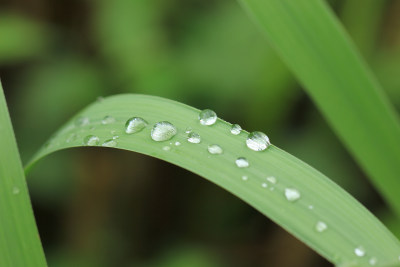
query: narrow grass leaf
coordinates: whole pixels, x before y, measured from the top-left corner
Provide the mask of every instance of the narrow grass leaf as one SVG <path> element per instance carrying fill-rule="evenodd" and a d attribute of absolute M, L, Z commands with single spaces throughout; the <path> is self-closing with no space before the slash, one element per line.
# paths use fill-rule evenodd
<path fill-rule="evenodd" d="M 366 66 L 345 32 L 324 1 L 320 0 L 239 0 L 248 12 L 266 33 L 268 38 L 284 61 L 297 77 L 346 146 L 372 180 L 382 195 L 393 209 L 400 217 L 400 180 L 398 176 L 400 169 L 400 126 L 398 118 L 384 93 L 371 72 Z"/>
<path fill-rule="evenodd" d="M 2 87 L 0 82 L 0 183 L 0 266 L 15 266 L 40 267 L 47 266 L 35 222 L 32 210 L 24 174 L 14 134 L 4 96 Z"/>
<path fill-rule="evenodd" d="M 329 179 L 308 165 L 273 145 L 262 151 L 251 150 L 245 145 L 249 133 L 243 130 L 238 134 L 231 134 L 232 125 L 218 118 L 214 125 L 213 113 L 208 111 L 203 114 L 201 123 L 199 119 L 200 111 L 180 103 L 158 97 L 139 95 L 118 95 L 101 100 L 91 105 L 62 127 L 38 153 L 28 165 L 27 170 L 39 159 L 52 152 L 72 147 L 87 146 L 104 146 L 139 152 L 173 163 L 197 174 L 231 192 L 273 220 L 333 263 L 340 264 L 354 263 L 364 266 L 371 257 L 376 257 L 381 265 L 399 263 L 400 243 L 374 216 L 352 197 Z M 268 145 L 268 139 L 258 132 L 249 144 L 256 150 L 260 150 Z M 355 250 L 361 246 L 365 251 L 364 256 L 357 256 Z M 162 135 L 163 129 L 168 133 Z"/>

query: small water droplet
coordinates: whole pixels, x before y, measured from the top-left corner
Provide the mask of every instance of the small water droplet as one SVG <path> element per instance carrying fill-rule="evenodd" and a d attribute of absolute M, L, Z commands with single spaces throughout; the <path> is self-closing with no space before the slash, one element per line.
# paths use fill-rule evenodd
<path fill-rule="evenodd" d="M 297 200 L 301 197 L 300 193 L 297 189 L 291 188 L 285 188 L 285 196 L 288 201 L 293 202 Z"/>
<path fill-rule="evenodd" d="M 309 209 L 311 210 L 315 207 L 313 205 L 309 205 L 308 208 Z"/>
<path fill-rule="evenodd" d="M 114 123 L 116 120 L 114 117 L 110 116 L 106 116 L 102 119 L 101 123 L 105 125 L 108 124 Z"/>
<path fill-rule="evenodd" d="M 354 249 L 354 251 L 355 255 L 359 257 L 363 257 L 365 254 L 365 249 L 361 246 L 360 246 Z"/>
<path fill-rule="evenodd" d="M 176 127 L 172 124 L 171 123 L 166 121 L 161 121 L 163 122 L 159 122 L 154 125 L 151 131 L 151 138 L 155 141 L 165 141 L 169 140 L 176 135 L 177 131 Z"/>
<path fill-rule="evenodd" d="M 20 193 L 20 191 L 19 187 L 15 186 L 14 185 L 12 192 L 15 196 L 16 195 Z"/>
<path fill-rule="evenodd" d="M 273 184 L 276 184 L 277 183 L 277 179 L 273 176 L 270 176 L 266 178 L 267 181 Z"/>
<path fill-rule="evenodd" d="M 176 141 L 175 144 L 175 146 L 180 146 L 182 144 L 178 141 Z"/>
<path fill-rule="evenodd" d="M 240 125 L 236 124 L 233 124 L 230 130 L 231 134 L 235 135 L 239 135 L 242 129 Z"/>
<path fill-rule="evenodd" d="M 263 183 L 260 185 L 264 188 L 267 188 L 268 187 L 267 183 Z"/>
<path fill-rule="evenodd" d="M 318 232 L 324 232 L 328 228 L 327 224 L 321 221 L 318 221 L 315 226 L 315 230 Z"/>
<path fill-rule="evenodd" d="M 165 151 L 168 151 L 172 148 L 169 146 L 164 146 L 162 149 Z"/>
<path fill-rule="evenodd" d="M 248 180 L 248 176 L 244 175 L 243 174 L 242 179 L 243 181 L 247 181 Z"/>
<path fill-rule="evenodd" d="M 262 151 L 266 149 L 270 144 L 270 142 L 268 136 L 261 132 L 255 131 L 257 132 L 253 132 L 248 135 L 246 142 L 247 147 L 255 151 Z"/>
<path fill-rule="evenodd" d="M 187 141 L 191 143 L 197 144 L 201 142 L 201 138 L 200 135 L 194 132 L 190 132 L 188 135 Z"/>
<path fill-rule="evenodd" d="M 120 136 L 116 135 L 111 138 L 115 140 L 118 139 L 120 138 L 118 137 Z"/>
<path fill-rule="evenodd" d="M 75 141 L 77 138 L 77 134 L 76 133 L 72 133 L 67 137 L 66 142 L 69 143 Z"/>
<path fill-rule="evenodd" d="M 211 154 L 222 154 L 223 152 L 223 150 L 219 145 L 215 144 L 211 144 L 213 145 L 209 145 L 208 148 L 208 152 Z"/>
<path fill-rule="evenodd" d="M 114 139 L 110 139 L 103 142 L 102 146 L 105 147 L 116 147 L 117 145 L 117 141 L 113 138 Z"/>
<path fill-rule="evenodd" d="M 205 109 L 199 113 L 199 116 L 200 124 L 205 125 L 211 125 L 215 124 L 215 123 L 217 119 L 217 114 L 213 111 L 209 109 Z"/>
<path fill-rule="evenodd" d="M 125 133 L 130 134 L 136 133 L 141 131 L 148 125 L 147 121 L 139 117 L 133 117 L 129 119 L 128 119 L 125 125 Z"/>
<path fill-rule="evenodd" d="M 81 117 L 83 116 L 76 118 L 74 124 L 75 122 L 75 125 L 79 127 L 87 125 L 90 123 L 90 119 L 87 117 Z"/>
<path fill-rule="evenodd" d="M 247 159 L 243 157 L 238 157 L 240 158 L 237 158 L 235 162 L 238 167 L 240 168 L 244 168 L 249 167 L 249 163 Z"/>
<path fill-rule="evenodd" d="M 377 258 L 373 257 L 371 259 L 370 257 L 369 264 L 372 265 L 376 265 L 377 261 Z"/>
<path fill-rule="evenodd" d="M 187 127 L 185 130 L 185 134 L 186 132 L 187 134 L 191 132 L 192 132 L 192 128 L 191 127 Z"/>
<path fill-rule="evenodd" d="M 91 135 L 89 135 L 84 138 L 84 145 L 90 146 L 94 146 L 98 145 L 100 140 L 99 139 L 97 136 Z"/>

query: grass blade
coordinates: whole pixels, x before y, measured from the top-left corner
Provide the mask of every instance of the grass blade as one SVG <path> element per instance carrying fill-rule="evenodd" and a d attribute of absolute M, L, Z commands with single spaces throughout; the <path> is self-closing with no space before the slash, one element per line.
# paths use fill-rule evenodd
<path fill-rule="evenodd" d="M 353 263 L 366 265 L 371 257 L 376 257 L 382 265 L 397 263 L 400 252 L 400 243 L 374 216 L 352 197 L 326 177 L 303 162 L 274 146 L 262 152 L 256 152 L 246 148 L 245 141 L 248 133 L 244 131 L 237 136 L 230 133 L 231 124 L 221 120 L 211 126 L 202 126 L 198 120 L 198 110 L 179 103 L 158 97 L 139 95 L 119 95 L 104 99 L 91 105 L 80 113 L 78 117 L 90 119 L 87 124 L 77 126 L 75 117 L 57 132 L 52 139 L 42 148 L 28 165 L 27 170 L 39 159 L 54 151 L 83 145 L 83 141 L 89 134 L 99 137 L 99 145 L 116 136 L 116 148 L 135 151 L 167 161 L 189 170 L 207 179 L 233 193 L 289 231 L 330 261 L 337 264 Z M 178 134 L 169 141 L 155 142 L 150 137 L 150 132 L 153 125 L 160 121 L 169 121 L 177 127 Z M 131 135 L 125 134 L 125 122 L 132 117 L 140 117 L 146 120 L 149 124 L 143 131 Z M 188 143 L 185 130 L 189 126 L 203 138 L 200 144 Z M 296 188 L 301 194 L 301 198 L 294 202 L 289 202 L 286 198 L 284 192 L 286 188 Z M 219 144 L 225 151 L 220 155 L 210 155 L 206 148 L 211 144 Z M 238 157 L 246 157 L 250 163 L 250 167 L 239 169 L 234 162 Z M 318 221 L 326 222 L 328 229 L 319 233 L 314 229 Z M 361 245 L 367 253 L 364 257 L 357 257 L 354 253 L 354 249 Z M 110 115 L 116 120 L 104 125 L 102 119 Z M 274 176 L 277 180 L 276 185 L 267 181 L 266 176 Z M 249 176 L 247 182 L 242 179 L 243 175 Z M 180 146 L 174 143 L 180 141 Z"/>
<path fill-rule="evenodd" d="M 371 72 L 366 66 L 354 47 L 338 21 L 323 1 L 319 0 L 301 0 L 297 1 L 287 0 L 242 0 L 240 1 L 254 19 L 266 33 L 268 38 L 286 63 L 303 85 L 346 146 L 362 167 L 369 175 L 372 181 L 395 212 L 400 216 L 400 195 L 398 191 L 400 184 L 398 177 L 400 169 L 400 127 L 397 116 Z"/>
<path fill-rule="evenodd" d="M 2 87 L 0 82 L 0 176 L 0 266 L 47 266 L 35 222 L 31 206 L 23 169 L 8 112 Z"/>

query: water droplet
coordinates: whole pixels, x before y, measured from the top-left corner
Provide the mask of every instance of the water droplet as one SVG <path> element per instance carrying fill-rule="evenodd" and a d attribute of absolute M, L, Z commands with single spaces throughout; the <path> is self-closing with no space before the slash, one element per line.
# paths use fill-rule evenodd
<path fill-rule="evenodd" d="M 175 144 L 175 146 L 180 146 L 182 144 L 178 141 L 176 141 Z"/>
<path fill-rule="evenodd" d="M 176 135 L 177 131 L 176 127 L 172 124 L 171 123 L 166 121 L 162 121 L 155 124 L 151 131 L 151 138 L 155 141 L 165 141 L 169 140 Z"/>
<path fill-rule="evenodd" d="M 264 133 L 256 131 L 257 132 L 253 132 L 248 135 L 246 142 L 247 147 L 255 151 L 262 151 L 266 149 L 270 144 L 269 138 Z"/>
<path fill-rule="evenodd" d="M 191 132 L 192 132 L 192 128 L 191 127 L 187 127 L 185 130 L 185 134 L 186 132 L 187 134 Z"/>
<path fill-rule="evenodd" d="M 164 146 L 162 149 L 165 151 L 168 151 L 172 148 L 169 146 Z"/>
<path fill-rule="evenodd" d="M 315 230 L 318 232 L 322 232 L 324 231 L 328 228 L 327 224 L 321 221 L 318 221 L 315 226 Z"/>
<path fill-rule="evenodd" d="M 264 188 L 267 188 L 268 187 L 267 183 L 263 183 L 260 185 Z"/>
<path fill-rule="evenodd" d="M 240 158 L 237 158 L 235 162 L 238 167 L 241 168 L 245 168 L 249 166 L 249 163 L 247 159 L 243 157 L 238 157 Z"/>
<path fill-rule="evenodd" d="M 199 119 L 201 124 L 204 125 L 211 125 L 215 124 L 216 120 L 217 120 L 217 116 L 215 112 L 209 109 L 204 109 L 206 110 L 201 111 L 199 115 Z"/>
<path fill-rule="evenodd" d="M 97 136 L 91 135 L 89 135 L 84 138 L 84 145 L 90 146 L 94 146 L 98 145 L 100 140 L 99 139 Z"/>
<path fill-rule="evenodd" d="M 118 139 L 120 138 L 118 137 L 120 136 L 116 135 L 111 138 L 115 140 Z"/>
<path fill-rule="evenodd" d="M 230 134 L 236 135 L 240 134 L 241 130 L 242 130 L 241 126 L 237 124 L 233 124 L 230 131 L 232 133 Z"/>
<path fill-rule="evenodd" d="M 277 179 L 273 176 L 270 176 L 266 178 L 267 181 L 273 184 L 276 184 L 277 183 Z"/>
<path fill-rule="evenodd" d="M 190 132 L 188 135 L 187 141 L 191 143 L 197 144 L 201 142 L 201 138 L 200 135 L 194 132 Z"/>
<path fill-rule="evenodd" d="M 244 175 L 243 174 L 242 179 L 243 181 L 247 181 L 248 180 L 248 176 Z"/>
<path fill-rule="evenodd" d="M 313 205 L 309 205 L 308 208 L 309 209 L 311 210 L 315 207 Z"/>
<path fill-rule="evenodd" d="M 110 139 L 103 142 L 102 146 L 105 147 L 116 147 L 117 145 L 117 141 L 113 138 L 114 139 Z"/>
<path fill-rule="evenodd" d="M 148 125 L 147 121 L 139 117 L 133 117 L 129 119 L 128 119 L 125 125 L 125 133 L 130 134 L 136 133 L 141 131 Z"/>
<path fill-rule="evenodd" d="M 15 196 L 16 195 L 20 193 L 20 191 L 19 187 L 15 186 L 14 185 L 12 192 Z"/>
<path fill-rule="evenodd" d="M 365 249 L 361 246 L 360 246 L 354 249 L 354 251 L 355 255 L 359 257 L 363 257 L 365 254 Z"/>
<path fill-rule="evenodd" d="M 110 116 L 106 116 L 102 119 L 101 123 L 105 125 L 108 124 L 114 123 L 116 120 L 114 117 Z"/>
<path fill-rule="evenodd" d="M 76 117 L 75 124 L 75 125 L 79 127 L 87 125 L 90 123 L 90 119 L 87 117 L 78 117 L 77 119 Z"/>
<path fill-rule="evenodd" d="M 223 152 L 223 150 L 219 145 L 215 144 L 211 144 L 213 145 L 209 145 L 208 148 L 208 152 L 211 154 L 222 154 Z"/>
<path fill-rule="evenodd" d="M 293 202 L 299 199 L 301 195 L 300 196 L 300 192 L 296 189 L 292 188 L 285 188 L 285 196 L 288 201 Z"/>
<path fill-rule="evenodd" d="M 377 258 L 373 257 L 371 259 L 370 257 L 369 264 L 372 265 L 376 265 L 377 261 Z"/>
<path fill-rule="evenodd" d="M 75 141 L 77 138 L 77 134 L 76 133 L 72 133 L 67 137 L 66 142 L 69 143 Z"/>

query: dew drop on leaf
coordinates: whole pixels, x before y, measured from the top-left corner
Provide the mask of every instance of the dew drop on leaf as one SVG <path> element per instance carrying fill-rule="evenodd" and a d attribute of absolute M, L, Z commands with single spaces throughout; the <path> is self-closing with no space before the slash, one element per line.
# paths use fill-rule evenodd
<path fill-rule="evenodd" d="M 373 266 L 374 264 L 375 266 L 377 262 L 377 258 L 374 257 L 370 258 L 369 263 L 369 264 Z"/>
<path fill-rule="evenodd" d="M 176 127 L 172 124 L 171 123 L 166 121 L 161 121 L 163 122 L 159 122 L 154 125 L 151 131 L 151 138 L 155 141 L 165 141 L 169 140 L 176 135 L 177 131 Z"/>
<path fill-rule="evenodd" d="M 189 132 L 188 136 L 187 141 L 191 143 L 197 144 L 201 142 L 201 138 L 200 135 L 194 132 Z"/>
<path fill-rule="evenodd" d="M 354 251 L 355 255 L 359 257 L 363 257 L 365 254 L 365 249 L 361 246 L 357 247 L 354 249 Z"/>
<path fill-rule="evenodd" d="M 217 116 L 215 112 L 209 109 L 204 109 L 206 110 L 201 111 L 199 115 L 200 124 L 209 126 L 215 124 L 216 120 L 217 120 Z"/>
<path fill-rule="evenodd" d="M 318 232 L 324 232 L 328 228 L 327 224 L 321 221 L 318 221 L 315 226 L 315 230 Z"/>
<path fill-rule="evenodd" d="M 236 135 L 240 134 L 241 130 L 242 130 L 241 126 L 237 124 L 233 124 L 230 130 L 231 134 Z"/>
<path fill-rule="evenodd" d="M 285 196 L 288 201 L 293 202 L 299 199 L 301 196 L 300 192 L 296 189 L 292 188 L 285 188 Z"/>
<path fill-rule="evenodd" d="M 136 133 L 141 131 L 148 125 L 147 121 L 139 117 L 133 117 L 129 119 L 128 119 L 125 125 L 125 133 L 130 134 Z"/>
<path fill-rule="evenodd" d="M 249 163 L 247 159 L 243 157 L 238 157 L 240 158 L 237 158 L 235 162 L 237 166 L 237 167 L 242 168 L 244 168 L 249 167 Z"/>
<path fill-rule="evenodd" d="M 270 176 L 266 178 L 267 181 L 273 184 L 276 184 L 277 182 L 277 181 L 276 177 L 272 176 Z"/>
<path fill-rule="evenodd" d="M 266 149 L 270 144 L 270 143 L 269 139 L 267 135 L 261 132 L 255 131 L 257 132 L 253 132 L 248 135 L 246 142 L 247 147 L 255 151 L 262 151 Z"/>
<path fill-rule="evenodd" d="M 219 145 L 215 144 L 211 144 L 213 145 L 209 145 L 208 148 L 208 152 L 211 154 L 222 154 L 223 152 L 223 150 Z"/>
<path fill-rule="evenodd" d="M 87 117 L 78 117 L 77 119 L 76 117 L 75 123 L 74 121 L 75 126 L 81 127 L 82 126 L 88 125 L 90 123 L 90 119 Z"/>
<path fill-rule="evenodd" d="M 117 141 L 113 138 L 114 139 L 110 139 L 103 142 L 102 145 L 104 147 L 116 147 L 117 145 Z"/>
<path fill-rule="evenodd" d="M 83 145 L 90 146 L 94 146 L 98 145 L 100 140 L 99 141 L 99 137 L 93 135 L 89 135 L 85 137 L 83 143 L 85 144 Z"/>
<path fill-rule="evenodd" d="M 102 119 L 101 123 L 105 125 L 110 124 L 115 122 L 116 120 L 114 117 L 110 116 L 106 116 Z"/>

